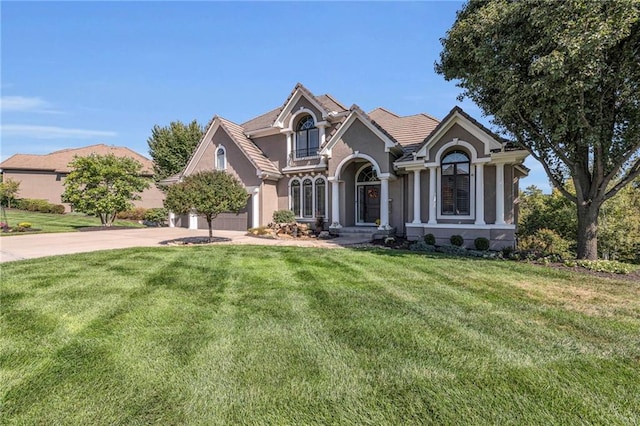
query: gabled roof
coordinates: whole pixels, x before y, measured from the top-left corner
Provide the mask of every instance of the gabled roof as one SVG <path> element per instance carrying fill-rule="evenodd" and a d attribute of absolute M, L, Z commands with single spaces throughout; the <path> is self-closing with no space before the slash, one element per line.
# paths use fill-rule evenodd
<path fill-rule="evenodd" d="M 140 154 L 126 147 L 109 146 L 104 144 L 97 144 L 85 147 L 65 149 L 42 155 L 26 154 L 16 154 L 3 161 L 0 165 L 1 169 L 44 171 L 50 171 L 60 173 L 68 173 L 72 171 L 68 164 L 73 160 L 75 156 L 82 157 L 88 156 L 92 154 L 105 155 L 112 154 L 118 157 L 127 157 L 132 158 L 141 163 L 143 167 L 142 171 L 144 175 L 153 175 L 153 162 Z"/>
<path fill-rule="evenodd" d="M 400 146 L 394 137 L 382 127 L 370 118 L 358 105 L 355 104 L 349 109 L 350 113 L 343 121 L 342 119 L 340 123 L 331 133 L 328 138 L 328 141 L 321 151 L 321 154 L 329 154 L 338 141 L 356 120 L 360 121 L 382 140 L 385 144 L 385 150 L 387 151 L 393 148 L 399 148 Z"/>
<path fill-rule="evenodd" d="M 489 156 L 491 149 L 501 149 L 503 143 L 508 141 L 496 134 L 480 123 L 465 112 L 460 107 L 455 106 L 447 115 L 431 132 L 415 150 L 408 153 L 398 160 L 397 163 L 414 160 L 414 156 L 421 157 L 428 157 L 428 151 L 429 147 L 439 140 L 442 135 L 450 129 L 453 125 L 458 124 L 482 141 L 485 146 L 485 154 Z"/>
<path fill-rule="evenodd" d="M 386 130 L 404 148 L 414 148 L 421 144 L 424 140 L 435 128 L 438 125 L 439 121 L 433 117 L 423 113 L 403 117 L 380 107 L 375 109 L 368 114 L 370 118 Z"/>
<path fill-rule="evenodd" d="M 321 112 L 322 116 L 321 119 L 325 120 L 333 113 L 337 113 L 346 111 L 343 105 L 339 103 L 329 95 L 323 95 L 319 97 L 314 96 L 305 86 L 298 82 L 284 103 L 274 121 L 273 126 L 280 127 L 284 126 L 284 118 L 287 114 L 291 113 L 294 106 L 300 98 L 304 97 L 317 109 Z"/>
<path fill-rule="evenodd" d="M 202 138 L 180 176 L 188 175 L 193 172 L 196 165 L 204 153 L 207 143 L 219 128 L 223 129 L 234 143 L 254 167 L 259 175 L 264 173 L 274 177 L 278 177 L 282 175 L 278 169 L 266 156 L 245 134 L 246 129 L 242 126 L 216 115 L 210 122 Z"/>
<path fill-rule="evenodd" d="M 245 130 L 245 132 L 249 133 L 253 131 L 266 128 L 271 127 L 281 111 L 282 107 L 278 107 L 268 112 L 242 123 L 241 125 Z"/>

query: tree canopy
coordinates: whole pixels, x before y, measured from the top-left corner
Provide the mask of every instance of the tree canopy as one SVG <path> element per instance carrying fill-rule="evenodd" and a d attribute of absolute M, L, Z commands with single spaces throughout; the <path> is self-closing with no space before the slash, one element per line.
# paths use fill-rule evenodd
<path fill-rule="evenodd" d="M 118 212 L 124 211 L 133 207 L 132 201 L 140 198 L 139 193 L 150 186 L 149 178 L 140 176 L 143 166 L 137 160 L 127 157 L 118 157 L 112 154 L 104 155 L 93 154 L 85 157 L 77 157 L 69 164 L 72 170 L 64 181 L 65 188 L 61 201 L 70 203 L 74 210 L 99 216 L 103 226 L 111 226 Z"/>
<path fill-rule="evenodd" d="M 246 206 L 248 198 L 247 192 L 238 179 L 224 171 L 215 170 L 201 172 L 185 177 L 182 182 L 169 186 L 165 202 L 165 207 L 172 212 L 180 214 L 187 214 L 193 212 L 205 218 L 208 224 L 209 232 L 209 241 L 213 239 L 212 230 L 212 221 L 221 213 L 230 212 L 236 214 Z"/>
<path fill-rule="evenodd" d="M 0 183 L 0 205 L 6 205 L 11 209 L 11 202 L 15 199 L 19 192 L 20 182 L 12 179 L 8 178 Z"/>
<path fill-rule="evenodd" d="M 556 1 L 552 0 L 522 1 L 499 0 L 485 1 L 472 0 L 458 13 L 456 21 L 442 41 L 443 49 L 435 69 L 448 80 L 457 80 L 457 85 L 463 89 L 462 97 L 470 97 L 506 135 L 514 139 L 542 164 L 552 184 L 564 196 L 576 204 L 578 220 L 578 258 L 597 258 L 597 219 L 600 206 L 640 174 L 640 0 L 599 1 L 579 0 Z M 571 178 L 575 191 L 568 191 L 564 184 Z"/>
<path fill-rule="evenodd" d="M 203 127 L 194 119 L 191 123 L 185 124 L 180 121 L 171 122 L 169 126 L 163 127 L 156 125 L 152 128 L 152 133 L 147 141 L 149 148 L 149 153 L 154 162 L 154 180 L 157 182 L 182 171 L 202 137 L 204 133 Z"/>

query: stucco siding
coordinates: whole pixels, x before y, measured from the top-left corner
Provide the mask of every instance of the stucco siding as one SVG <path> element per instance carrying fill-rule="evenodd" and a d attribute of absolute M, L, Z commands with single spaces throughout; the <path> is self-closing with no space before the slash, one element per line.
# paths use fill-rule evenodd
<path fill-rule="evenodd" d="M 255 144 L 266 156 L 279 170 L 287 166 L 287 158 L 286 135 L 282 134 L 252 138 L 252 140 Z"/>
<path fill-rule="evenodd" d="M 428 161 L 433 162 L 437 160 L 436 155 L 437 153 L 442 147 L 456 138 L 462 141 L 467 142 L 475 148 L 477 157 L 479 158 L 488 157 L 484 153 L 484 144 L 478 139 L 458 124 L 454 124 L 441 138 L 440 140 L 430 147 L 429 152 Z M 460 149 L 464 151 L 468 151 L 466 148 L 461 146 Z M 456 149 L 452 147 L 451 150 Z"/>
<path fill-rule="evenodd" d="M 389 173 L 390 169 L 389 153 L 385 152 L 385 146 L 383 141 L 370 130 L 360 121 L 357 118 L 332 149 L 332 157 L 329 166 L 329 173 L 331 176 L 335 175 L 336 169 L 340 162 L 347 157 L 358 151 L 371 157 L 378 163 L 382 173 Z"/>
<path fill-rule="evenodd" d="M 389 199 L 391 200 L 389 203 L 389 225 L 394 228 L 398 234 L 404 234 L 404 213 L 403 209 L 404 205 L 404 176 L 402 176 L 397 179 L 389 181 Z"/>
<path fill-rule="evenodd" d="M 262 184 L 260 196 L 260 202 L 261 208 L 259 221 L 261 226 L 265 226 L 272 221 L 274 211 L 279 210 L 279 201 L 277 191 L 277 186 L 276 182 L 270 181 L 266 181 Z"/>
<path fill-rule="evenodd" d="M 197 164 L 195 165 L 194 172 L 211 170 L 215 168 L 215 152 L 221 144 L 226 152 L 227 172 L 235 176 L 241 181 L 244 186 L 256 186 L 260 185 L 261 181 L 256 174 L 256 169 L 243 153 L 222 128 L 219 128 L 213 136 L 211 143 L 207 144 L 203 153 Z"/>

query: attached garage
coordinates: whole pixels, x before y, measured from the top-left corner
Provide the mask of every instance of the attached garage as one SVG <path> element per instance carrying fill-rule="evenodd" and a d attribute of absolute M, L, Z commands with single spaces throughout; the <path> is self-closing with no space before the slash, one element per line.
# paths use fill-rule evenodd
<path fill-rule="evenodd" d="M 213 230 L 224 230 L 245 231 L 250 228 L 252 223 L 251 204 L 251 200 L 250 198 L 247 204 L 238 214 L 232 213 L 220 213 L 213 221 L 212 226 Z M 188 215 L 176 216 L 175 226 L 185 228 L 189 228 L 190 222 Z M 197 229 L 208 229 L 208 225 L 206 219 L 201 216 L 197 216 Z"/>

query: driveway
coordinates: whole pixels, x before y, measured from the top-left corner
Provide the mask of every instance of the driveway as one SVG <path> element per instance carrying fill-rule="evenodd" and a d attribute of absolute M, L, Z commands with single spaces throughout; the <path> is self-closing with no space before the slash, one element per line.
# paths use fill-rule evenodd
<path fill-rule="evenodd" d="M 173 240 L 197 237 L 205 237 L 209 234 L 207 230 L 190 230 L 182 228 L 135 228 L 125 229 L 84 232 L 37 234 L 0 237 L 0 262 L 5 262 L 58 255 L 134 247 L 157 247 L 162 246 Z M 330 240 L 300 240 L 286 239 L 278 240 L 252 237 L 241 231 L 214 231 L 214 237 L 223 244 L 283 245 L 303 247 L 319 247 L 336 248 L 348 245 L 366 242 L 362 237 L 352 236 L 335 238 Z"/>

